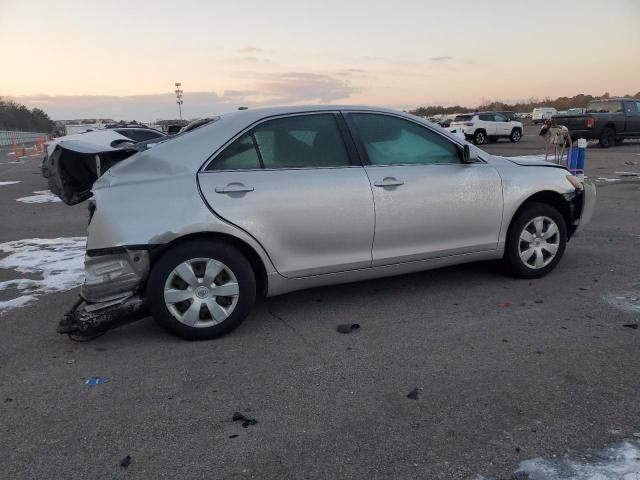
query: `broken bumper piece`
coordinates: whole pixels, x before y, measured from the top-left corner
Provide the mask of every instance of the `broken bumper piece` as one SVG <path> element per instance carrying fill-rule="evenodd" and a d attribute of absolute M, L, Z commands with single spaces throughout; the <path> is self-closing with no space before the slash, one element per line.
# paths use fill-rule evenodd
<path fill-rule="evenodd" d="M 149 255 L 147 251 L 139 250 L 128 250 L 121 252 L 95 256 L 85 255 L 85 281 L 81 289 L 80 298 L 64 316 L 56 329 L 60 333 L 89 338 L 142 318 L 148 315 L 145 295 L 139 292 L 144 291 L 144 283 L 149 271 Z"/>
<path fill-rule="evenodd" d="M 112 329 L 135 321 L 149 315 L 147 307 L 146 298 L 141 295 L 135 295 L 100 303 L 88 303 L 82 299 L 78 300 L 74 305 L 64 316 L 57 328 L 58 333 L 89 337 L 97 335 Z"/>

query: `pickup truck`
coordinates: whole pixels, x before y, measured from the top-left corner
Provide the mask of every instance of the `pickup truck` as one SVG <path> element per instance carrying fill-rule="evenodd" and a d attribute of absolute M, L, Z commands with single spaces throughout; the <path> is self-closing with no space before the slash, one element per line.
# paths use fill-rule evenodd
<path fill-rule="evenodd" d="M 611 99 L 594 100 L 589 103 L 584 114 L 580 115 L 553 115 L 553 125 L 566 126 L 573 141 L 579 138 L 592 139 L 597 139 L 601 148 L 607 148 L 616 143 L 620 143 L 627 138 L 640 138 L 640 99 L 615 98 Z"/>

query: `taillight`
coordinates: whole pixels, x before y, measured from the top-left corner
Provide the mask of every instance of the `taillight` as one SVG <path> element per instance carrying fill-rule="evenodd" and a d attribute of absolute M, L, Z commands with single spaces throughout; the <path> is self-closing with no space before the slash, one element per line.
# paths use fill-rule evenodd
<path fill-rule="evenodd" d="M 472 126 L 474 125 L 473 122 L 465 122 L 464 125 L 467 126 Z"/>
<path fill-rule="evenodd" d="M 592 128 L 594 127 L 595 119 L 593 118 L 587 118 L 586 121 L 586 127 L 588 128 Z"/>

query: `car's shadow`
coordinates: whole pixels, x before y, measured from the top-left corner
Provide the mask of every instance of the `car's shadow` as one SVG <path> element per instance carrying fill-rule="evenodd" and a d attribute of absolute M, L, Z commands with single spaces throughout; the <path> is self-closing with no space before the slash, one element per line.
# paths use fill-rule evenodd
<path fill-rule="evenodd" d="M 272 310 L 287 306 L 287 320 L 303 315 L 310 308 L 321 308 L 324 301 L 328 305 L 336 302 L 353 305 L 357 309 L 366 308 L 374 298 L 379 299 L 381 295 L 388 299 L 404 294 L 409 291 L 427 295 L 431 293 L 436 295 L 444 290 L 461 295 L 471 285 L 497 284 L 518 280 L 508 276 L 500 261 L 483 261 L 389 277 L 309 289 L 294 292 L 271 298 L 258 297 L 253 311 L 239 328 L 223 337 L 211 342 L 223 342 L 229 336 L 247 338 L 260 334 L 260 323 L 270 316 L 278 318 Z M 114 329 L 86 344 L 91 346 L 104 347 L 110 344 L 127 344 L 133 346 L 143 343 L 154 343 L 169 344 L 184 343 L 185 341 L 166 332 L 156 325 L 150 316 L 130 324 Z"/>

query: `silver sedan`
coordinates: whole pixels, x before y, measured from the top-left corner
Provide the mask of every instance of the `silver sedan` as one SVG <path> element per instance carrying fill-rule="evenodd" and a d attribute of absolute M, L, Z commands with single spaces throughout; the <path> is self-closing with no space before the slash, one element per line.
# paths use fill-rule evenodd
<path fill-rule="evenodd" d="M 58 162 L 63 196 L 81 201 L 93 194 L 85 262 L 86 280 L 81 291 L 82 299 L 58 326 L 61 333 L 89 334 L 149 313 L 166 329 L 189 340 L 219 337 L 238 326 L 251 312 L 257 294 L 271 296 L 305 288 L 401 274 L 479 260 L 503 259 L 508 270 L 517 277 L 538 278 L 555 268 L 578 225 L 588 222 L 595 204 L 595 187 L 584 183 L 556 164 L 491 156 L 433 124 L 406 113 L 369 107 L 316 106 L 247 110 L 221 115 L 202 127 L 151 146 L 98 152 L 86 146 L 65 145 L 58 154 L 85 155 L 95 174 L 65 183 L 64 161 Z"/>

